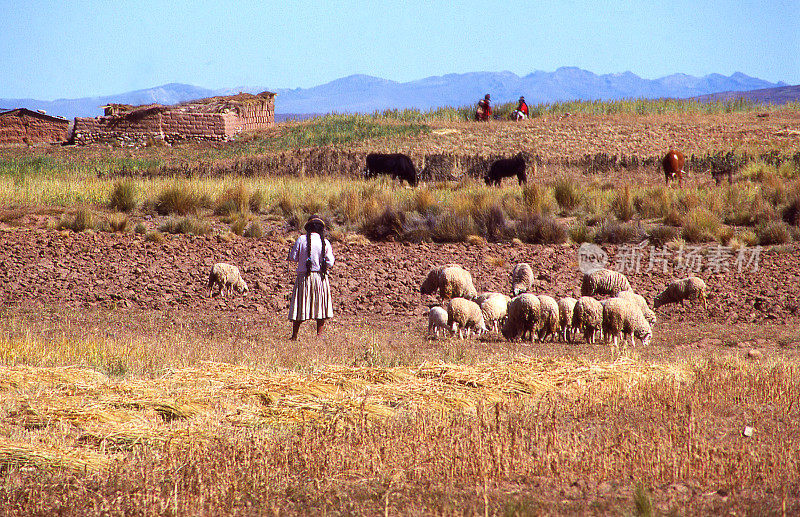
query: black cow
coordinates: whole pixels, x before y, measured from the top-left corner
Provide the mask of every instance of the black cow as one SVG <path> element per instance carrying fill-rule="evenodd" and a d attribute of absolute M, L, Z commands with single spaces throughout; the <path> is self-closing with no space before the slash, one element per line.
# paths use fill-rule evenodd
<path fill-rule="evenodd" d="M 484 178 L 487 185 L 493 185 L 500 186 L 502 178 L 516 176 L 520 185 L 527 183 L 526 166 L 525 156 L 520 152 L 512 158 L 506 159 L 500 159 L 492 163 L 488 173 Z"/>
<path fill-rule="evenodd" d="M 407 155 L 399 153 L 390 154 L 378 153 L 369 153 L 366 158 L 366 169 L 364 173 L 365 178 L 373 178 L 380 174 L 389 175 L 394 179 L 406 180 L 412 186 L 417 186 L 417 172 L 413 163 Z"/>

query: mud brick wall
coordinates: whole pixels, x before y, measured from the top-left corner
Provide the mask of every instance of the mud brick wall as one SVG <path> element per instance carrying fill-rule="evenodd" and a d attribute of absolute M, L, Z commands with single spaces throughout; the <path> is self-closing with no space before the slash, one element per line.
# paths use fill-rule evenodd
<path fill-rule="evenodd" d="M 252 131 L 266 128 L 270 126 L 274 125 L 274 98 L 266 99 L 260 102 L 252 102 L 242 106 L 240 110 L 239 118 L 241 119 L 243 131 Z"/>
<path fill-rule="evenodd" d="M 0 117 L 0 145 L 17 144 L 28 144 L 62 142 L 67 139 L 69 123 L 67 120 L 55 120 L 49 117 L 40 117 L 26 113 L 8 113 Z"/>
<path fill-rule="evenodd" d="M 75 118 L 75 144 L 88 144 L 100 142 L 118 142 L 124 144 L 133 144 L 146 143 L 149 139 L 171 142 L 186 139 L 215 140 L 227 140 L 242 131 L 243 125 L 237 116 L 231 113 L 189 113 L 174 111 L 165 111 L 147 114 L 143 117 L 134 117 L 127 115 L 116 115 L 93 118 Z"/>

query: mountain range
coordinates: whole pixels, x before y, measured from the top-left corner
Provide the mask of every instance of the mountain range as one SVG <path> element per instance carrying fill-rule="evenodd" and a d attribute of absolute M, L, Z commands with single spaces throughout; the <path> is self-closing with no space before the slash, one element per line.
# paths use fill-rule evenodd
<path fill-rule="evenodd" d="M 630 72 L 600 75 L 575 67 L 562 67 L 553 72 L 537 71 L 521 77 L 511 72 L 478 72 L 435 76 L 408 82 L 398 82 L 366 75 L 352 75 L 310 88 L 274 89 L 267 87 L 244 87 L 213 90 L 185 84 L 174 83 L 152 88 L 105 96 L 47 101 L 32 99 L 0 99 L 0 109 L 11 109 L 21 107 L 44 110 L 49 114 L 66 117 L 102 115 L 102 105 L 113 103 L 137 105 L 155 103 L 167 105 L 200 98 L 244 92 L 255 93 L 266 90 L 277 92 L 276 117 L 305 113 L 352 112 L 366 113 L 388 109 L 415 108 L 425 110 L 443 106 L 458 106 L 472 105 L 489 92 L 494 103 L 515 101 L 523 94 L 529 104 L 575 100 L 610 100 L 626 98 L 685 98 L 707 96 L 724 92 L 731 96 L 738 92 L 777 88 L 780 92 L 773 102 L 782 103 L 800 99 L 800 88 L 791 89 L 785 82 L 774 83 L 737 72 L 729 76 L 714 74 L 698 77 L 682 74 L 675 74 L 652 80 L 642 78 Z"/>

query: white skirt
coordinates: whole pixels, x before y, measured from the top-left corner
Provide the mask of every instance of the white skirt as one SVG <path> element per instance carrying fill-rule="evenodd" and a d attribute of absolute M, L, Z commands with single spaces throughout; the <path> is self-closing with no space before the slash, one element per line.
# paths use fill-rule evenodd
<path fill-rule="evenodd" d="M 304 321 L 310 319 L 325 319 L 333 317 L 332 299 L 330 293 L 330 287 L 327 275 L 323 278 L 318 272 L 312 272 L 307 275 L 304 273 L 298 274 L 294 286 L 289 309 L 289 321 Z"/>

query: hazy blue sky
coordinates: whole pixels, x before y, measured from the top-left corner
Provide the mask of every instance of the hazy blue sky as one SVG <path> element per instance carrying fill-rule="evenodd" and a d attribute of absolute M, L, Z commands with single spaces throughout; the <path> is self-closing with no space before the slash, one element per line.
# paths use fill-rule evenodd
<path fill-rule="evenodd" d="M 577 66 L 599 74 L 630 71 L 649 80 L 678 72 L 699 76 L 715 72 L 727 75 L 737 71 L 767 80 L 800 84 L 800 0 L 694 1 L 565 1 L 439 2 L 427 0 L 379 1 L 293 1 L 261 2 L 156 0 L 119 1 L 41 0 L 0 0 L 0 97 L 30 97 L 46 100 L 111 94 L 177 82 L 211 88 L 253 86 L 275 89 L 313 86 L 358 72 L 403 82 L 448 73 L 508 70 L 523 76 L 536 70 L 552 71 L 561 66 Z"/>

